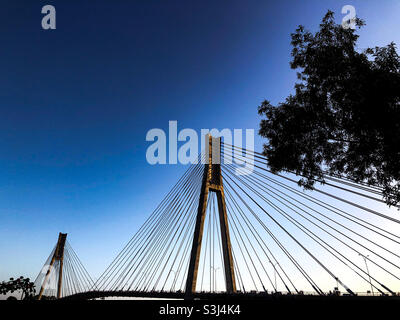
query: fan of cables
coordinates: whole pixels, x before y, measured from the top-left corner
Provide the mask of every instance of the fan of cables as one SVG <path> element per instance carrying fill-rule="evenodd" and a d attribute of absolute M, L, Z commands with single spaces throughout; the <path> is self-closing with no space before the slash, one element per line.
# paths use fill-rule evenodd
<path fill-rule="evenodd" d="M 400 289 L 400 223 L 393 208 L 389 208 L 382 202 L 382 188 L 356 183 L 343 177 L 326 175 L 324 183 L 317 184 L 313 191 L 305 190 L 297 184 L 299 176 L 289 172 L 275 174 L 269 170 L 266 158 L 260 153 L 221 143 L 221 166 L 230 237 L 236 288 L 240 293 L 255 293 L 260 292 L 301 294 L 306 293 L 323 295 L 328 294 L 393 294 Z M 191 249 L 205 166 L 200 162 L 191 165 L 138 231 L 99 278 L 94 289 L 102 291 L 129 291 L 144 292 L 159 291 L 182 292 L 185 288 Z M 196 287 L 197 292 L 222 292 L 226 291 L 217 198 L 211 191 L 207 203 Z"/>

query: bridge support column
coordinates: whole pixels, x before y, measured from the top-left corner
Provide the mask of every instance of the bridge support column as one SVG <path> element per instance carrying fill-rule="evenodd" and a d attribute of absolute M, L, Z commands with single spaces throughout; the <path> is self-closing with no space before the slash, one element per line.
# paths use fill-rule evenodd
<path fill-rule="evenodd" d="M 200 196 L 192 246 L 185 292 L 185 298 L 191 299 L 196 290 L 196 286 L 202 241 L 205 217 L 209 192 L 215 192 L 217 197 L 221 235 L 221 240 L 223 252 L 224 267 L 226 287 L 227 293 L 232 293 L 236 292 L 236 286 L 233 261 L 230 238 L 225 199 L 220 163 L 221 159 L 220 154 L 220 148 L 221 138 L 214 138 L 210 135 L 206 135 L 206 163 L 204 169 L 201 193 Z"/>
<path fill-rule="evenodd" d="M 45 278 L 42 284 L 39 294 L 38 300 L 41 300 L 44 290 L 52 269 L 54 265 L 55 261 L 59 261 L 60 264 L 59 267 L 58 282 L 57 287 L 57 298 L 61 297 L 62 286 L 63 264 L 64 254 L 64 250 L 67 234 L 59 233 L 59 235 L 56 247 L 52 258 L 48 269 L 46 273 Z"/>

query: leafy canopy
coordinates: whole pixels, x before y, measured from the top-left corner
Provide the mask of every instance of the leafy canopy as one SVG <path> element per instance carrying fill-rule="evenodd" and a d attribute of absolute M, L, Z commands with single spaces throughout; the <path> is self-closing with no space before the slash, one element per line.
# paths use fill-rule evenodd
<path fill-rule="evenodd" d="M 30 299 L 34 296 L 35 292 L 35 287 L 33 282 L 31 282 L 29 278 L 25 278 L 22 276 L 16 279 L 12 278 L 8 281 L 7 282 L 3 281 L 0 284 L 0 294 L 3 294 L 12 293 L 15 291 L 21 290 L 25 299 Z"/>
<path fill-rule="evenodd" d="M 285 101 L 273 107 L 267 99 L 259 106 L 258 113 L 266 118 L 261 120 L 259 134 L 268 139 L 263 151 L 268 159 L 268 164 L 274 172 L 282 171 L 292 171 L 304 177 L 298 183 L 311 190 L 316 180 L 324 181 L 323 173 L 345 176 L 357 182 L 363 182 L 382 187 L 384 199 L 388 205 L 398 205 L 400 201 L 400 59 L 394 43 L 381 47 L 370 48 L 362 52 L 357 51 L 356 46 L 358 37 L 356 30 L 346 29 L 335 23 L 333 12 L 328 11 L 320 25 L 319 31 L 312 33 L 299 26 L 291 36 L 292 52 L 291 68 L 298 70 L 298 80 L 294 85 L 295 93 L 288 96 Z M 356 19 L 357 29 L 364 25 L 363 20 Z"/>

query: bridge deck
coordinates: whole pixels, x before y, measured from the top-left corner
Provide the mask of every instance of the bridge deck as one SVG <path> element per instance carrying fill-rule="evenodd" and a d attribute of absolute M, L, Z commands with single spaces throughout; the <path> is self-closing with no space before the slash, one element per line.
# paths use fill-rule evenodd
<path fill-rule="evenodd" d="M 324 295 L 326 296 L 307 294 L 273 294 L 265 292 L 245 293 L 237 293 L 233 294 L 223 293 L 197 292 L 192 297 L 193 299 L 206 300 L 225 300 L 229 299 L 236 300 L 264 300 L 268 301 L 281 300 L 353 300 L 364 300 L 368 301 L 373 300 L 396 300 L 400 302 L 400 296 L 368 296 L 358 295 L 354 296 L 348 295 Z M 88 291 L 63 298 L 63 300 L 85 300 L 110 297 L 117 297 L 122 298 L 131 297 L 155 299 L 185 299 L 185 292 L 179 292 L 155 291 L 150 292 L 140 291 Z"/>

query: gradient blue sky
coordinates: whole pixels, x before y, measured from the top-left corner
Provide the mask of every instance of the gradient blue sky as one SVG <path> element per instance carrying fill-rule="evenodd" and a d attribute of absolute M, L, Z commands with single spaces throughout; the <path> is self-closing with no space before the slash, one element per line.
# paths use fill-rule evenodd
<path fill-rule="evenodd" d="M 167 129 L 169 120 L 178 120 L 178 129 L 189 128 L 258 128 L 257 106 L 265 97 L 276 104 L 292 91 L 296 73 L 289 68 L 290 52 L 290 35 L 300 23 L 314 31 L 328 8 L 334 11 L 338 22 L 342 20 L 341 7 L 351 3 L 367 24 L 361 32 L 360 48 L 393 42 L 400 43 L 400 1 L 323 1 L 317 0 L 265 1 L 130 1 L 126 0 L 68 1 L 2 1 L 0 7 L 0 281 L 12 276 L 24 275 L 34 278 L 52 249 L 60 231 L 69 233 L 69 240 L 92 275 L 96 278 L 134 233 L 185 169 L 182 165 L 152 166 L 146 163 L 145 152 L 150 143 L 145 141 L 146 132 L 152 128 Z M 57 12 L 57 30 L 44 31 L 41 27 L 41 7 L 46 4 L 55 5 Z M 261 149 L 261 140 L 256 138 L 256 149 Z"/>

